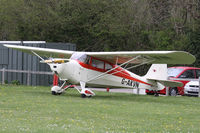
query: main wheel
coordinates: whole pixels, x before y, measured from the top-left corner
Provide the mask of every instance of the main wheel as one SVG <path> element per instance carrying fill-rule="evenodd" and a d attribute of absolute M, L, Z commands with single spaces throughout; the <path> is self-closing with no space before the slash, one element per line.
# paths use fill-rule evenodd
<path fill-rule="evenodd" d="M 177 88 L 171 88 L 169 91 L 170 96 L 177 96 L 178 93 Z"/>
<path fill-rule="evenodd" d="M 82 99 L 83 98 L 86 98 L 86 95 L 85 94 L 81 94 Z"/>
<path fill-rule="evenodd" d="M 51 89 L 52 95 L 58 95 L 59 94 L 60 96 L 59 92 L 60 94 L 59 90 L 62 89 L 58 86 L 53 86 Z"/>
<path fill-rule="evenodd" d="M 52 91 L 52 95 L 56 95 L 58 94 L 54 91 Z"/>

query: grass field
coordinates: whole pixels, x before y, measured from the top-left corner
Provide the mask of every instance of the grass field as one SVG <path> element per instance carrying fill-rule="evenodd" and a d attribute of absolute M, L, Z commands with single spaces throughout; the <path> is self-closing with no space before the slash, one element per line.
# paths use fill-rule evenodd
<path fill-rule="evenodd" d="M 76 90 L 71 89 L 59 96 L 55 96 L 51 95 L 49 87 L 40 87 L 18 86 L 5 85 L 0 87 L 0 132 L 6 132 L 10 133 L 21 132 L 46 132 L 50 133 L 63 132 L 77 133 L 90 132 L 100 133 L 111 132 L 117 133 L 118 132 L 153 132 L 151 133 L 160 132 L 200 132 L 200 98 L 194 97 L 166 97 L 140 96 L 131 94 L 96 92 L 96 97 L 82 99 Z"/>

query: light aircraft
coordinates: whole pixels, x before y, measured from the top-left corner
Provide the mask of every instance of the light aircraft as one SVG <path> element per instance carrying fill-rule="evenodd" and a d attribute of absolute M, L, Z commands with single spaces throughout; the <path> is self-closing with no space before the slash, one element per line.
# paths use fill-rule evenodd
<path fill-rule="evenodd" d="M 67 89 L 66 84 L 70 83 L 74 85 L 80 85 L 81 88 L 75 87 L 81 95 L 83 97 L 90 97 L 96 94 L 90 89 L 85 86 L 96 87 L 123 88 L 149 89 L 154 90 L 160 90 L 166 87 L 173 87 L 182 86 L 182 83 L 168 80 L 167 77 L 167 64 L 189 64 L 193 63 L 197 59 L 189 53 L 182 51 L 132 51 L 110 52 L 80 52 L 63 50 L 43 48 L 25 46 L 13 45 L 4 44 L 5 47 L 11 48 L 35 55 L 41 59 L 40 63 L 47 63 L 52 71 L 64 82 L 61 87 L 57 86 L 52 86 L 51 90 L 54 95 L 60 94 Z M 142 76 L 139 76 L 127 70 L 140 66 L 145 64 L 152 64 L 146 75 Z M 127 68 L 128 64 L 131 64 L 132 66 Z M 46 60 L 41 57 L 47 57 Z"/>

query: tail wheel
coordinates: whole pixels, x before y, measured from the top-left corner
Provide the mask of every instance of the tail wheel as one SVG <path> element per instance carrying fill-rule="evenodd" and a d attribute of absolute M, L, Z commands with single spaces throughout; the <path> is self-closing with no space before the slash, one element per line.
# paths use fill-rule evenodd
<path fill-rule="evenodd" d="M 171 88 L 169 91 L 170 96 L 177 96 L 178 95 L 178 91 L 177 88 Z"/>

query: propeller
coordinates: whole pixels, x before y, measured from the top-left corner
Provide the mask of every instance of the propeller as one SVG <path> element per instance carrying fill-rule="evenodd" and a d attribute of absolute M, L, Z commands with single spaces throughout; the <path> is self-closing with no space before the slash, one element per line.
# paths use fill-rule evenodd
<path fill-rule="evenodd" d="M 30 51 L 39 58 L 41 59 L 40 63 L 48 63 L 46 64 L 51 63 L 65 63 L 70 61 L 70 59 L 56 58 L 50 58 L 46 60 L 44 59 L 35 52 L 34 51 Z"/>
<path fill-rule="evenodd" d="M 40 63 L 65 63 L 70 61 L 70 59 L 56 58 L 50 58 L 52 59 L 45 60 L 41 60 Z"/>

